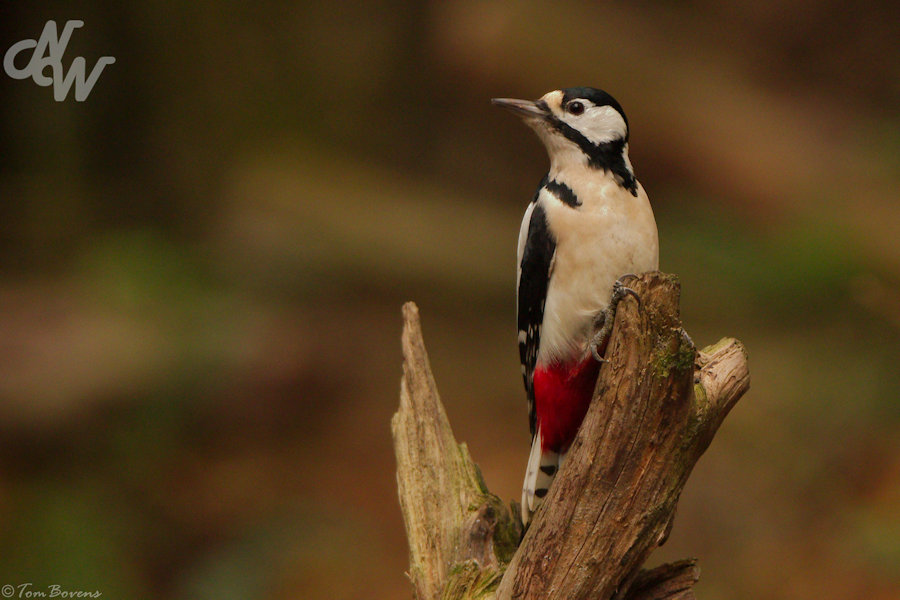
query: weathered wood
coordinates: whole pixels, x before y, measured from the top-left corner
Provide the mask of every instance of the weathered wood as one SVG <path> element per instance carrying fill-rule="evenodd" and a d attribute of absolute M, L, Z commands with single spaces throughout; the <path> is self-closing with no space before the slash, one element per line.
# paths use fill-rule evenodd
<path fill-rule="evenodd" d="M 404 306 L 404 370 L 400 410 L 392 422 L 398 463 L 398 486 L 411 549 L 410 572 L 418 598 L 579 599 L 623 600 L 690 599 L 699 571 L 692 560 L 640 571 L 648 556 L 668 536 L 678 498 L 697 459 L 707 447 L 724 417 L 750 385 L 746 354 L 738 340 L 726 339 L 698 353 L 681 327 L 678 315 L 679 287 L 676 277 L 649 272 L 628 283 L 641 297 L 640 307 L 632 297 L 621 302 L 591 406 L 562 468 L 516 553 L 517 523 L 506 506 L 488 492 L 464 445 L 456 445 L 431 375 L 414 305 Z"/>
<path fill-rule="evenodd" d="M 493 589 L 499 579 L 500 565 L 508 562 L 520 535 L 520 527 L 507 506 L 488 492 L 478 468 L 472 460 L 465 444 L 457 444 L 438 394 L 423 341 L 417 307 L 408 302 L 403 308 L 404 326 L 402 341 L 404 360 L 400 407 L 392 419 L 399 496 L 410 547 L 410 576 L 418 600 L 477 597 L 476 592 L 481 589 Z M 446 587 L 449 595 L 443 595 Z"/>
<path fill-rule="evenodd" d="M 699 568 L 693 558 L 672 563 L 666 564 L 650 570 L 642 570 L 638 575 L 628 590 L 627 596 L 628 600 L 694 600 L 693 587 L 699 578 Z"/>

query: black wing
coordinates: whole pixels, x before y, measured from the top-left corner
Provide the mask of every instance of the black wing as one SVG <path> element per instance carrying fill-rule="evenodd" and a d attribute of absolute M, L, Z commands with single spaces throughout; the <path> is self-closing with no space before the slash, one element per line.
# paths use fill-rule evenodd
<path fill-rule="evenodd" d="M 534 402 L 533 376 L 539 348 L 542 322 L 552 262 L 556 247 L 555 241 L 548 228 L 546 214 L 541 204 L 535 201 L 528 224 L 520 259 L 517 298 L 517 311 L 520 361 L 523 367 L 523 376 L 529 404 L 529 422 L 531 433 L 535 435 L 536 421 Z"/>

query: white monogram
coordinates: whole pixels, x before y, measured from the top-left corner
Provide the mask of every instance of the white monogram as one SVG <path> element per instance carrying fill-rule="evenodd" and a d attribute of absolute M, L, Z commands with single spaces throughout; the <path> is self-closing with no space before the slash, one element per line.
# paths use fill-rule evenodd
<path fill-rule="evenodd" d="M 79 56 L 74 58 L 68 71 L 64 73 L 62 58 L 74 29 L 82 27 L 85 22 L 77 20 L 67 21 L 63 29 L 62 34 L 58 36 L 56 22 L 51 20 L 46 23 L 39 40 L 25 39 L 13 44 L 6 52 L 3 62 L 5 73 L 15 79 L 25 79 L 30 77 L 39 85 L 44 87 L 53 85 L 54 99 L 58 102 L 64 101 L 74 82 L 76 101 L 84 101 L 89 95 L 106 65 L 115 63 L 115 58 L 110 56 L 101 57 L 86 78 L 86 58 Z M 34 50 L 31 59 L 22 70 L 15 67 L 16 56 L 29 48 Z M 45 75 L 44 71 L 49 65 L 52 69 L 52 77 Z"/>

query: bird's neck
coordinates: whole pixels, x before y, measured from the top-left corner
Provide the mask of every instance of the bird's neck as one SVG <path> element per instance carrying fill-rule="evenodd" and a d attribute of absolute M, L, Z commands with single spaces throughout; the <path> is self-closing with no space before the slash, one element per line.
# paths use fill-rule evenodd
<path fill-rule="evenodd" d="M 637 182 L 634 176 L 628 154 L 628 146 L 625 142 L 604 148 L 602 144 L 590 155 L 584 153 L 581 149 L 568 145 L 556 148 L 550 154 L 550 161 L 549 178 L 560 181 L 597 180 L 611 178 L 620 186 L 633 195 L 637 197 Z"/>
<path fill-rule="evenodd" d="M 570 181 L 576 181 L 586 179 L 591 179 L 609 176 L 605 171 L 595 169 L 589 166 L 586 160 L 567 160 L 552 160 L 548 174 L 549 179 L 563 182 Z"/>
<path fill-rule="evenodd" d="M 627 189 L 611 170 L 601 169 L 590 166 L 584 161 L 580 163 L 569 161 L 564 161 L 557 163 L 552 163 L 547 176 L 548 180 L 558 182 L 566 185 L 573 190 L 583 191 L 587 185 L 588 188 L 612 184 Z"/>

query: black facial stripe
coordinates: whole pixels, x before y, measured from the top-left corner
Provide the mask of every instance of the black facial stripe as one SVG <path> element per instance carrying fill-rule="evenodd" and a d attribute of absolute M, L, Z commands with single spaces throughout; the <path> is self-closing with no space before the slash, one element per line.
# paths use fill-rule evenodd
<path fill-rule="evenodd" d="M 581 203 L 572 189 L 565 184 L 552 180 L 545 183 L 544 187 L 562 202 L 573 208 L 581 205 Z"/>
<path fill-rule="evenodd" d="M 627 189 L 636 197 L 637 193 L 637 182 L 625 164 L 623 152 L 626 139 L 618 139 L 598 144 L 594 144 L 578 131 L 552 114 L 548 118 L 548 122 L 565 137 L 577 145 L 588 158 L 588 163 L 591 167 L 609 171 L 621 181 L 621 185 Z"/>
<path fill-rule="evenodd" d="M 551 465 L 543 465 L 539 467 L 542 472 L 549 476 L 553 476 L 556 472 L 557 468 L 557 465 Z"/>

